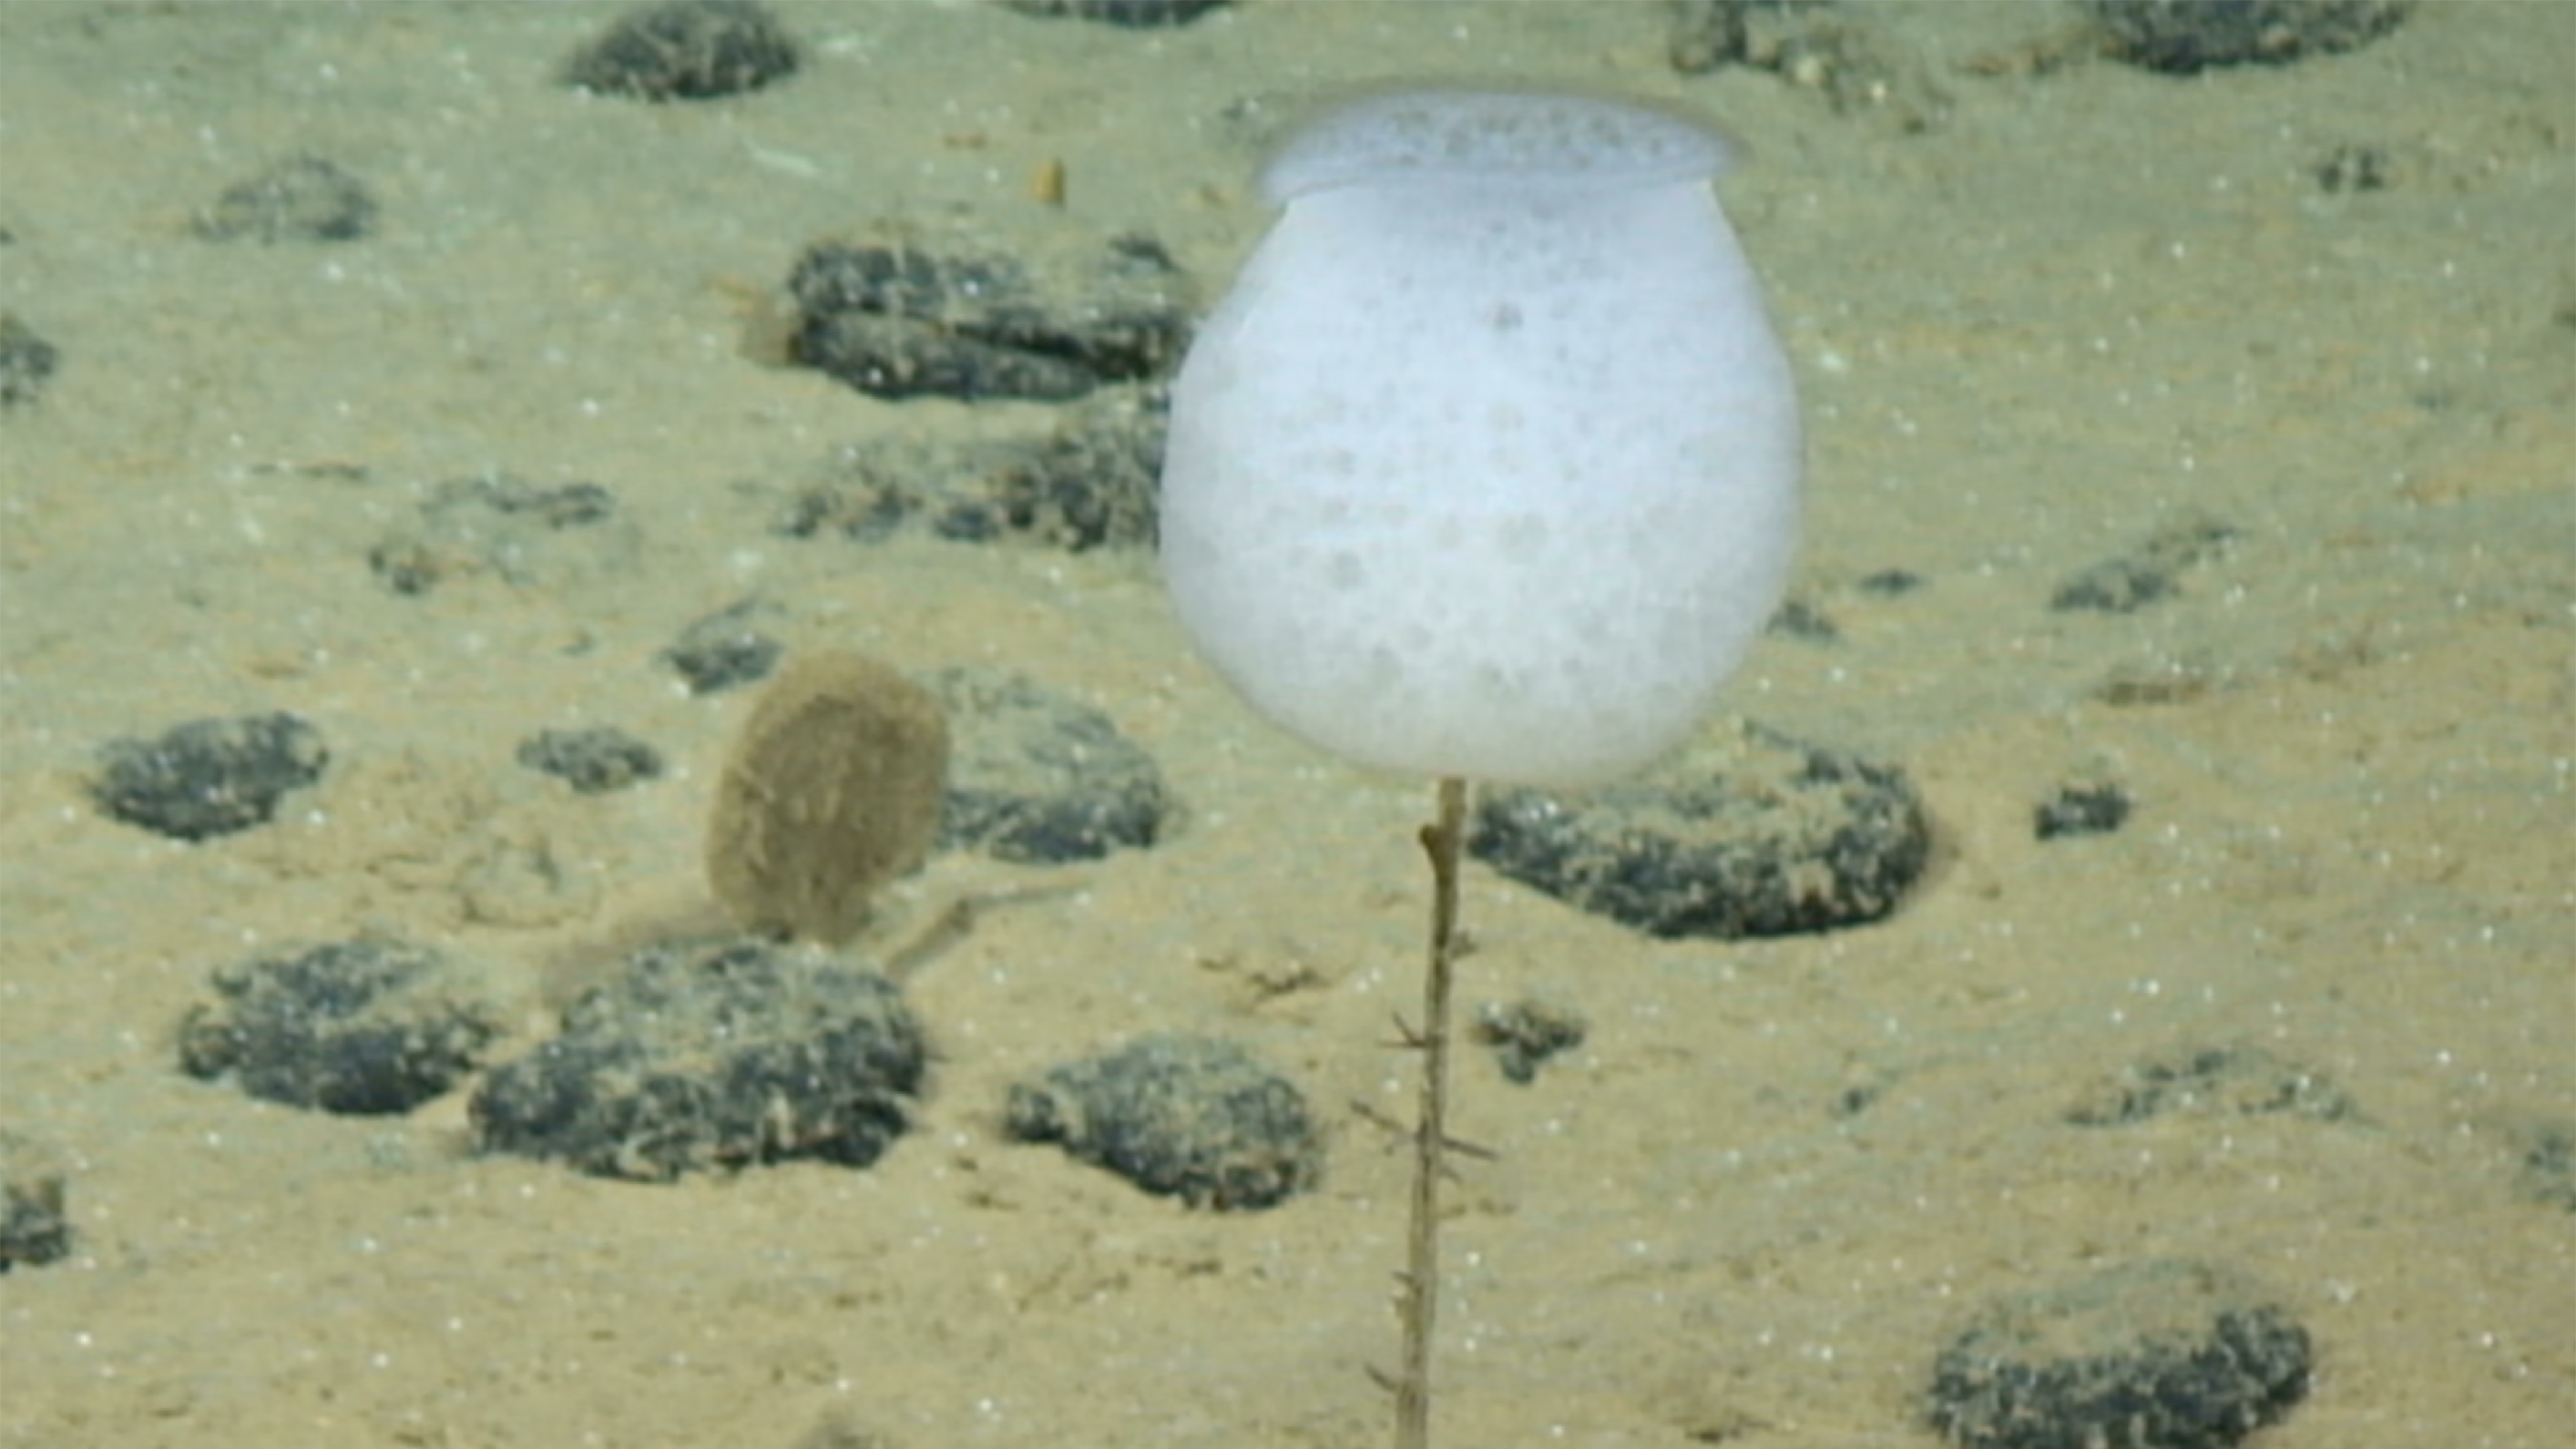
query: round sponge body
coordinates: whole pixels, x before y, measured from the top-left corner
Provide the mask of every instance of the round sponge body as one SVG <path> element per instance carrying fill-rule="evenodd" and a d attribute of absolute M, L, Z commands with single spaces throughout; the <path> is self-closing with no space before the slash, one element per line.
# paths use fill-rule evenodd
<path fill-rule="evenodd" d="M 1163 571 L 1178 613 L 1210 660 L 1261 712 L 1309 741 L 1364 765 L 1530 783 L 1580 784 L 1633 770 L 1688 735 L 1779 600 L 1795 533 L 1800 442 L 1790 374 L 1746 261 L 1708 186 L 1725 157 L 1715 136 L 1662 112 L 1612 102 L 1541 94 L 1429 91 L 1377 98 L 1324 118 L 1273 159 L 1264 186 L 1286 209 L 1195 342 L 1175 386 L 1161 504 Z"/>

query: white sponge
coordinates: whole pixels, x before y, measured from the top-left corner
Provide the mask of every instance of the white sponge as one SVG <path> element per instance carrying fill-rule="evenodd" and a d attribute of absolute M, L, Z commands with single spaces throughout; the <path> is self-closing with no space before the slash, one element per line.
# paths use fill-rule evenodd
<path fill-rule="evenodd" d="M 1265 183 L 1287 209 L 1195 342 L 1175 385 L 1160 518 L 1165 579 L 1180 616 L 1210 660 L 1261 712 L 1314 743 L 1359 762 L 1420 773 L 1535 783 L 1584 783 L 1636 768 L 1689 734 L 1780 598 L 1795 532 L 1800 443 L 1791 378 L 1747 265 L 1707 185 L 1725 157 L 1715 137 L 1657 111 L 1559 95 L 1434 91 L 1379 98 L 1327 117 L 1278 155 Z"/>

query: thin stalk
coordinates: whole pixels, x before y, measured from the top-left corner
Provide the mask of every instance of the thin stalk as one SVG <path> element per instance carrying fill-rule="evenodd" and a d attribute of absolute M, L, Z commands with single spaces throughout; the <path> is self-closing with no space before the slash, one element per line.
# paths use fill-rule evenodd
<path fill-rule="evenodd" d="M 1436 818 L 1419 836 L 1433 869 L 1434 891 L 1422 1018 L 1411 1042 L 1420 1049 L 1422 1065 L 1415 1139 L 1416 1154 L 1402 1304 L 1403 1362 L 1395 1383 L 1396 1449 L 1428 1449 L 1431 1397 L 1430 1362 L 1439 1283 L 1437 1230 L 1439 1189 L 1446 1171 L 1446 1086 L 1452 970 L 1456 954 L 1459 874 L 1467 788 L 1464 779 L 1449 777 L 1438 780 Z"/>

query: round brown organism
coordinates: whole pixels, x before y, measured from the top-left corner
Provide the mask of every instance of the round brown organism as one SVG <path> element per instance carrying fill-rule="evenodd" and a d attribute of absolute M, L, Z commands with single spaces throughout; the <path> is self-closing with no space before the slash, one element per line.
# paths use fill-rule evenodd
<path fill-rule="evenodd" d="M 867 919 L 869 898 L 883 884 L 920 866 L 940 827 L 949 741 L 946 719 L 935 697 L 887 665 L 848 651 L 820 651 L 796 654 L 766 688 L 740 732 L 716 790 L 707 844 L 707 870 L 714 893 L 744 930 L 837 944 L 851 938 Z"/>

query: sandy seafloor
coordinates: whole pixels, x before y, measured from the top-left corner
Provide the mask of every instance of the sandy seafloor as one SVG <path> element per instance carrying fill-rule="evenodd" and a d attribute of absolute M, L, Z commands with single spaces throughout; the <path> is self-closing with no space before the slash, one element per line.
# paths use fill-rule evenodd
<path fill-rule="evenodd" d="M 745 329 L 804 242 L 896 217 L 962 220 L 1002 245 L 1144 228 L 1214 294 L 1265 222 L 1246 182 L 1261 146 L 1311 97 L 1372 78 L 1518 78 L 1669 99 L 1730 127 L 1755 157 L 1721 192 L 1776 302 L 1812 427 L 1810 525 L 1796 588 L 1841 626 L 1838 643 L 1766 638 L 1730 703 L 1777 727 L 1902 762 L 1939 822 L 1937 866 L 1894 917 L 1866 930 L 1744 944 L 1652 942 L 1477 870 L 1468 1000 L 1549 994 L 1589 1013 L 1592 1038 L 1523 1090 L 1467 1059 L 1456 1129 L 1499 1155 L 1464 1168 L 1449 1232 L 1438 1439 L 1452 1445 L 1929 1446 L 1920 1401 L 1937 1344 L 1989 1298 L 2158 1255 L 2213 1260 L 2258 1280 L 2315 1335 L 2314 1390 L 2262 1449 L 2560 1449 L 2576 1441 L 2576 1214 L 2534 1197 L 2527 1145 L 2576 1121 L 2576 618 L 2576 6 L 2439 4 L 2352 56 L 2176 81 L 2101 61 L 2030 76 L 1967 67 L 2058 29 L 2063 9 L 1936 5 L 1863 11 L 1905 80 L 1849 106 L 1768 73 L 1672 74 L 1657 5 L 1248 3 L 1183 30 L 1142 34 L 955 3 L 789 6 L 810 60 L 791 84 L 735 101 L 658 108 L 568 94 L 553 70 L 612 11 L 569 5 L 10 4 L 0 23 L 0 302 L 65 352 L 41 401 L 0 414 L 0 1120 L 68 1156 L 73 1256 L 0 1278 L 0 1444 L 36 1446 L 1343 1446 L 1381 1441 L 1406 1162 L 1349 1103 L 1401 1113 L 1408 1062 L 1383 1044 L 1414 990 L 1426 888 L 1412 836 L 1428 787 L 1346 770 L 1268 728 L 1193 659 L 1142 555 L 775 537 L 775 503 L 849 442 L 1043 428 L 1044 408 L 885 402 L 752 358 Z M 561 964 L 706 906 L 697 860 L 710 776 L 748 695 L 687 698 L 652 657 L 690 619 L 755 592 L 781 605 L 788 642 L 1015 668 L 1104 710 L 1157 756 L 1187 814 L 1165 844 L 1057 873 L 944 857 L 899 892 L 898 916 L 968 891 L 1070 888 L 983 920 L 910 988 L 942 1054 L 913 1131 L 869 1171 L 802 1165 L 656 1188 L 469 1152 L 461 1100 L 377 1121 L 269 1107 L 175 1071 L 171 1031 L 215 965 L 267 946 L 392 930 L 484 964 L 538 1037 Z M 996 1131 L 1007 1081 L 1148 1027 L 1235 1035 L 1293 1072 L 1334 1123 L 1323 1187 L 1270 1213 L 1196 1214 Z M 270 827 L 187 847 L 100 818 L 84 789 L 100 744 L 199 717 L 290 709 L 324 730 L 334 762 Z M 522 588 L 488 577 L 398 598 L 364 559 L 439 480 L 492 472 L 611 487 L 638 533 L 630 563 Z M 2069 1127 L 2063 1110 L 2124 1063 L 2197 1046 L 2261 1048 L 2351 1095 L 2349 1118 L 2181 1112 L 2118 1131 Z M 326 154 L 377 188 L 380 229 L 356 245 L 208 245 L 187 223 L 226 184 L 295 152 Z M 2047 610 L 2058 578 L 2203 513 L 2239 532 L 2173 599 L 2126 616 Z M 534 729 L 606 722 L 649 739 L 674 767 L 649 787 L 582 798 L 509 762 Z M 2126 780 L 2140 808 L 2118 835 L 2035 843 L 2032 802 L 2087 769 Z M 2385 190 L 2327 192 L 2314 171 L 2339 146 L 2385 153 Z M 1048 157 L 1067 169 L 1061 214 L 1028 187 Z M 1855 586 L 1889 567 L 1929 581 L 1894 599 Z"/>

